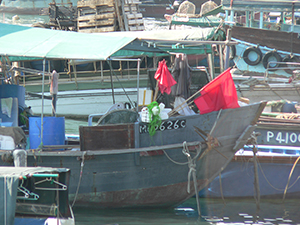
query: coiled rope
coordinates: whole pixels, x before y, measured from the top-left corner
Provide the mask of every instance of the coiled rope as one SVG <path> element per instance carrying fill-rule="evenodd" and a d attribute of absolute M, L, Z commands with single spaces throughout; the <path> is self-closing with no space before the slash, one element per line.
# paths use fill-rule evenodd
<path fill-rule="evenodd" d="M 201 216 L 200 206 L 199 199 L 199 195 L 197 186 L 196 169 L 196 161 L 197 157 L 192 158 L 189 151 L 186 141 L 184 142 L 183 143 L 183 151 L 182 149 L 183 154 L 187 156 L 188 162 L 189 171 L 188 174 L 188 181 L 187 192 L 190 193 L 190 181 L 191 175 L 193 178 L 194 187 L 195 191 L 196 199 L 197 203 L 198 215 Z"/>

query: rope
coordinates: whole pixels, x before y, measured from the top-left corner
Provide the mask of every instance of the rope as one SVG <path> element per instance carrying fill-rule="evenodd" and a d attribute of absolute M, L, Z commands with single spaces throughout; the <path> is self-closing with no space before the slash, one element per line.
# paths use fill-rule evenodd
<path fill-rule="evenodd" d="M 7 189 L 6 176 L 4 176 L 4 225 L 7 225 L 7 214 L 6 216 L 7 212 L 7 192 L 6 194 Z"/>
<path fill-rule="evenodd" d="M 86 151 L 84 151 L 82 157 L 81 167 L 79 181 L 77 187 L 77 188 L 74 199 L 72 204 L 72 208 L 73 207 L 76 201 L 78 194 L 79 189 L 81 182 L 83 169 L 84 165 L 84 161 L 86 153 Z"/>
<path fill-rule="evenodd" d="M 198 154 L 199 156 L 200 151 L 198 151 L 196 157 L 192 158 L 189 152 L 189 150 L 186 142 L 187 141 L 183 142 L 183 151 L 182 149 L 183 154 L 187 156 L 188 162 L 189 171 L 188 174 L 188 181 L 187 192 L 190 193 L 190 180 L 191 176 L 193 176 L 193 180 L 195 193 L 196 197 L 198 213 L 199 216 L 201 216 L 200 206 L 198 192 L 197 184 L 196 171 L 196 161 Z"/>
<path fill-rule="evenodd" d="M 284 201 L 286 193 L 287 190 L 289 185 L 290 179 L 292 175 L 296 165 L 300 158 L 300 155 L 295 162 L 289 175 L 288 181 L 284 191 L 283 200 Z"/>
<path fill-rule="evenodd" d="M 178 165 L 184 165 L 188 164 L 189 169 L 188 176 L 188 181 L 187 192 L 190 193 L 190 179 L 191 175 L 193 176 L 194 186 L 197 204 L 197 207 L 199 216 L 201 215 L 199 199 L 199 195 L 197 186 L 196 169 L 196 161 L 199 156 L 201 152 L 202 147 L 200 143 L 199 146 L 199 148 L 197 148 L 197 152 L 194 158 L 192 158 L 187 145 L 186 141 L 184 141 L 183 144 L 183 148 L 182 150 L 183 154 L 187 156 L 188 161 L 183 163 L 177 162 L 170 158 L 166 152 L 167 151 L 163 150 L 164 153 L 170 161 Z"/>

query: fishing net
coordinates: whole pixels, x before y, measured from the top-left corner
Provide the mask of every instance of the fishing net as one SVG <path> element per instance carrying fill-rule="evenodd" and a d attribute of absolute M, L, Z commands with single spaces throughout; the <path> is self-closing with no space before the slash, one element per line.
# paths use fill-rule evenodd
<path fill-rule="evenodd" d="M 193 3 L 188 1 L 183 1 L 185 2 L 181 3 L 178 9 L 177 13 L 182 14 L 195 14 L 195 8 L 196 8 L 194 4 Z"/>
<path fill-rule="evenodd" d="M 200 16 L 201 16 L 212 10 L 217 7 L 219 6 L 213 1 L 208 1 L 206 2 L 201 5 Z"/>

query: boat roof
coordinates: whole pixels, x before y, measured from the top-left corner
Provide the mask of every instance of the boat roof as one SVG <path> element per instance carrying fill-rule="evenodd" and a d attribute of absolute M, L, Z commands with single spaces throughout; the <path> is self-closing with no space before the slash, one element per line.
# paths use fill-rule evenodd
<path fill-rule="evenodd" d="M 43 167 L 20 167 L 4 166 L 0 166 L 0 177 L 5 177 L 18 176 L 16 177 L 22 176 L 26 176 L 31 174 L 44 173 L 58 173 L 67 172 L 70 170 L 67 168 L 61 168 Z"/>
<path fill-rule="evenodd" d="M 209 38 L 217 35 L 214 29 L 197 29 L 177 30 L 146 31 L 136 32 L 131 32 L 91 33 L 83 33 L 22 26 L 2 23 L 0 23 L 0 55 L 9 56 L 11 61 L 33 60 L 44 59 L 69 59 L 74 60 L 97 61 L 111 59 L 130 58 L 144 56 L 149 56 L 147 57 L 166 55 L 173 52 L 177 53 L 194 54 L 204 54 L 211 53 L 211 42 L 204 42 Z"/>
<path fill-rule="evenodd" d="M 273 11 L 280 12 L 290 12 L 294 9 L 296 11 L 300 11 L 300 1 L 298 0 L 223 0 L 222 6 L 223 5 L 224 10 L 248 11 L 266 11 L 271 12 L 269 11 L 275 12 Z"/>
<path fill-rule="evenodd" d="M 15 213 L 17 196 L 19 181 L 20 176 L 24 177 L 25 176 L 40 173 L 54 173 L 67 172 L 70 170 L 66 168 L 37 167 L 24 167 L 0 166 L 0 183 L 1 187 L 0 192 L 0 202 L 2 209 L 5 208 L 5 210 L 0 210 L 0 224 L 14 224 Z"/>
<path fill-rule="evenodd" d="M 132 57 L 144 55 L 150 56 L 156 54 L 167 54 L 166 52 L 148 44 L 148 43 L 143 44 L 143 41 L 139 40 L 135 37 L 113 36 L 85 33 L 47 29 L 0 23 L 0 55 L 20 57 L 29 57 L 39 59 L 39 58 L 54 59 L 72 59 L 95 60 L 106 60 L 112 57 Z M 16 59 L 11 61 L 17 61 Z"/>

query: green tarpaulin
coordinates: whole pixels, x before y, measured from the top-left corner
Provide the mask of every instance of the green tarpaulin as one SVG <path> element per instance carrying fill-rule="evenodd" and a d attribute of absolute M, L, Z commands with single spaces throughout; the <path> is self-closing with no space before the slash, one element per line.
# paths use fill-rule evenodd
<path fill-rule="evenodd" d="M 32 57 L 52 59 L 74 59 L 97 60 L 105 60 L 112 56 L 125 57 L 133 57 L 142 55 L 146 55 L 150 56 L 158 53 L 162 53 L 163 51 L 143 43 L 135 37 L 109 36 L 105 35 L 81 33 L 75 32 L 54 30 L 13 25 L 0 23 L 0 55 L 14 56 L 19 57 Z"/>
<path fill-rule="evenodd" d="M 128 58 L 139 57 L 145 55 L 149 57 L 155 56 L 166 55 L 170 52 L 178 52 L 188 54 L 205 54 L 211 52 L 211 46 L 206 44 L 200 44 L 196 41 L 203 40 L 207 40 L 214 32 L 213 30 L 200 32 L 199 30 L 195 31 L 174 31 L 164 30 L 156 33 L 155 36 L 149 34 L 154 32 L 118 32 L 117 35 L 111 33 L 107 34 L 101 33 L 82 33 L 67 31 L 63 31 L 40 28 L 29 27 L 0 23 L 0 55 L 10 56 L 11 61 L 15 61 L 39 59 L 68 59 L 94 61 L 106 60 L 109 58 Z"/>

